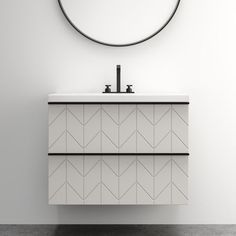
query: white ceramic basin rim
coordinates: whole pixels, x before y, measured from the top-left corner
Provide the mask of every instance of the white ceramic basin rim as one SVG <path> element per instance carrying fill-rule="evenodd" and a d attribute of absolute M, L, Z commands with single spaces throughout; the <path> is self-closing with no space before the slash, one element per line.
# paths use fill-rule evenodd
<path fill-rule="evenodd" d="M 84 93 L 70 93 L 66 94 L 62 93 L 57 93 L 53 94 L 49 94 L 48 97 L 48 102 L 97 102 L 130 102 L 171 102 L 178 102 L 182 103 L 189 102 L 189 96 L 182 94 L 143 94 L 139 93 L 131 94 L 116 94 Z"/>

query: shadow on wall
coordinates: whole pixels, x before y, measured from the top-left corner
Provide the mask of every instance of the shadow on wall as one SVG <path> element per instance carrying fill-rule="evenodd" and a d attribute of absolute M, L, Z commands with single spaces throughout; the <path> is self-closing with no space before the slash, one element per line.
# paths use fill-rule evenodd
<path fill-rule="evenodd" d="M 174 222 L 180 217 L 180 207 L 188 207 L 184 205 L 176 206 L 167 205 L 163 206 L 158 206 L 146 205 L 148 206 L 140 205 L 108 205 L 98 206 L 86 205 L 82 206 L 74 205 L 69 205 L 65 206 L 57 206 L 58 219 L 57 223 L 79 224 L 155 224 L 156 222 L 165 224 L 169 223 Z M 158 222 L 158 218 L 163 220 L 160 222 Z M 133 217 L 135 214 L 135 218 Z M 73 219 L 73 221 L 70 220 Z"/>

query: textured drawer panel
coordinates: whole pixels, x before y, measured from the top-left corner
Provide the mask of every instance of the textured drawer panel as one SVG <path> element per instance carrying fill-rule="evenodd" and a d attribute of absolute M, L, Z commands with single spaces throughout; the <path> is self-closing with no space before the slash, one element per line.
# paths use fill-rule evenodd
<path fill-rule="evenodd" d="M 188 105 L 49 105 L 49 153 L 140 153 L 188 153 Z"/>
<path fill-rule="evenodd" d="M 67 110 L 65 105 L 52 105 L 54 106 L 49 106 L 48 128 L 49 135 L 48 144 L 48 152 L 61 153 L 66 152 L 66 137 L 67 133 L 66 124 L 66 120 Z"/>
<path fill-rule="evenodd" d="M 187 204 L 188 186 L 187 187 L 188 178 L 188 157 L 184 156 L 170 157 L 172 156 L 80 156 L 49 156 L 49 204 L 77 204 L 115 205 L 119 204 L 124 205 L 130 205 L 134 204 L 143 205 L 182 204 Z"/>
<path fill-rule="evenodd" d="M 188 106 L 186 105 L 173 105 L 172 108 L 172 152 L 188 152 Z"/>

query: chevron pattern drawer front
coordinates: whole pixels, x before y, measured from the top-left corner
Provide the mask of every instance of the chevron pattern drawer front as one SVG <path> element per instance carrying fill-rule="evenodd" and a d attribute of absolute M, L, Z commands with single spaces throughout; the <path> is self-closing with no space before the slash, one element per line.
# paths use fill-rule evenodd
<path fill-rule="evenodd" d="M 49 105 L 49 153 L 188 153 L 188 105 Z"/>
<path fill-rule="evenodd" d="M 126 204 L 130 205 L 135 204 L 147 205 L 178 204 L 187 204 L 188 161 L 188 157 L 184 156 L 128 156 L 49 156 L 49 204 L 102 204 L 111 205 Z"/>
<path fill-rule="evenodd" d="M 188 152 L 188 105 L 164 104 L 165 105 L 149 104 L 79 104 L 73 105 L 63 104 L 61 105 L 49 105 L 49 141 L 48 145 L 49 161 L 49 204 L 102 205 L 156 205 L 187 204 L 188 198 L 188 156 L 183 154 Z M 121 155 L 111 155 L 116 153 Z"/>

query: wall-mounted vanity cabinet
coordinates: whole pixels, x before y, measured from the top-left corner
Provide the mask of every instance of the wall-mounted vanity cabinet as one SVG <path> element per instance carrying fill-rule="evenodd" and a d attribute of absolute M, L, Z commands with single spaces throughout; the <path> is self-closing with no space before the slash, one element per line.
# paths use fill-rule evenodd
<path fill-rule="evenodd" d="M 124 94 L 86 94 L 82 95 L 70 94 L 53 94 L 48 97 L 49 109 L 49 119 L 48 123 L 49 139 L 48 151 L 49 157 L 49 204 L 158 204 L 186 204 L 188 199 L 187 187 L 188 183 L 188 113 L 189 101 L 187 96 L 181 95 L 150 95 L 134 94 L 130 95 Z"/>

